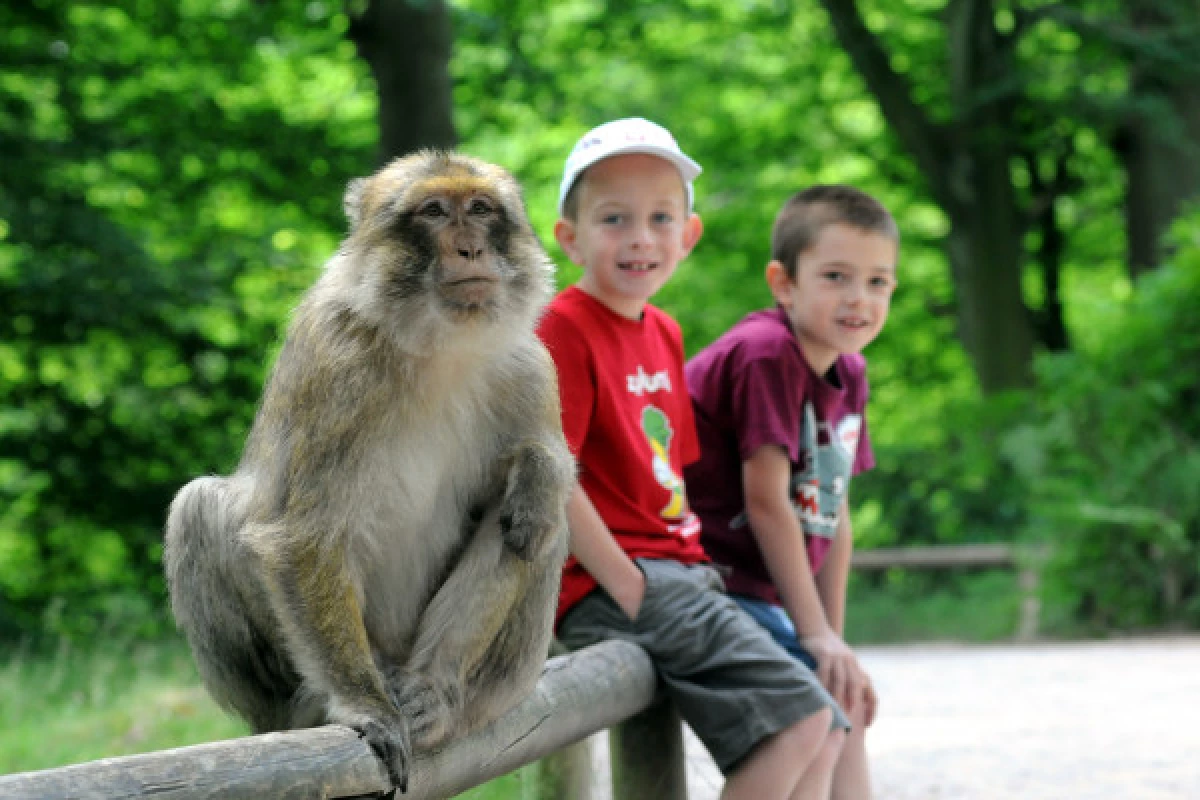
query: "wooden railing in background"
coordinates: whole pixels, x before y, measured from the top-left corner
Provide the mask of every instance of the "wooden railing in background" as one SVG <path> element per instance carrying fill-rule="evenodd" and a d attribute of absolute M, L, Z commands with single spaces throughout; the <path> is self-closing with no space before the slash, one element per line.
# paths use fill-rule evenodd
<path fill-rule="evenodd" d="M 1021 595 L 1021 607 L 1016 639 L 1020 641 L 1032 640 L 1038 634 L 1041 605 L 1038 593 L 1041 571 L 1049 552 L 1047 548 L 1038 546 L 1024 548 L 1003 543 L 919 546 L 854 551 L 851 565 L 856 569 L 867 571 L 895 568 L 916 569 L 975 568 L 1001 567 L 1017 569 Z"/>

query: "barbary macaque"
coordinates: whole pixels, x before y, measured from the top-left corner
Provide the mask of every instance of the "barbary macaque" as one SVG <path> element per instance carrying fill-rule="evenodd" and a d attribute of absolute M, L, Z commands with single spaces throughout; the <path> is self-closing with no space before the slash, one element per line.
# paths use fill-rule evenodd
<path fill-rule="evenodd" d="M 552 267 L 529 224 L 516 181 L 501 168 L 461 154 L 425 151 L 392 162 L 372 176 L 350 183 L 345 200 L 350 232 L 298 306 L 267 384 L 239 465 L 230 477 L 200 477 L 181 488 L 168 513 L 164 562 L 174 614 L 190 643 L 204 682 L 219 703 L 243 716 L 257 732 L 339 723 L 359 731 L 384 762 L 395 785 L 405 788 L 413 749 L 430 749 L 496 719 L 533 688 L 547 652 L 567 537 L 564 507 L 575 469 L 563 437 L 554 367 L 532 328 L 552 289 Z"/>

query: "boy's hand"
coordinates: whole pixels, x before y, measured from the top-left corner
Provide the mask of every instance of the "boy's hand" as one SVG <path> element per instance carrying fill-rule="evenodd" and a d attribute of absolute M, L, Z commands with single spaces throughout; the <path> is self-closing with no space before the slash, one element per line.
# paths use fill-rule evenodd
<path fill-rule="evenodd" d="M 821 682 L 847 713 L 852 713 L 858 702 L 865 700 L 874 706 L 874 692 L 871 688 L 868 699 L 865 694 L 870 682 L 853 652 L 833 630 L 827 629 L 823 633 L 799 639 L 801 643 L 817 662 L 817 675 Z M 868 709 L 872 714 L 874 709 Z"/>
<path fill-rule="evenodd" d="M 631 574 L 629 578 L 621 581 L 619 585 L 610 588 L 609 592 L 613 599 L 630 620 L 636 620 L 645 592 L 645 577 L 640 569 L 635 569 L 636 576 Z"/>

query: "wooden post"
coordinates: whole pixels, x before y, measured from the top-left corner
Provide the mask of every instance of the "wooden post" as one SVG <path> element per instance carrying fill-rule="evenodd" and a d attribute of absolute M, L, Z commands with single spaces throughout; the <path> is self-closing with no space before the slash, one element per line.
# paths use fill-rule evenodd
<path fill-rule="evenodd" d="M 594 794 L 593 790 L 596 778 L 593 761 L 592 736 L 558 750 L 541 760 L 537 796 L 543 800 L 593 800 Z"/>
<path fill-rule="evenodd" d="M 1050 555 L 1050 549 L 1043 544 L 1019 549 L 1014 559 L 1018 569 L 1018 581 L 1021 593 L 1021 609 L 1018 629 L 1015 637 L 1017 641 L 1028 642 L 1037 638 L 1040 626 L 1041 599 L 1040 594 L 1041 574 Z"/>
<path fill-rule="evenodd" d="M 661 800 L 687 800 L 687 792 L 682 723 L 677 710 L 669 701 L 662 699 L 644 711 L 632 717 L 611 730 L 609 740 L 611 757 L 614 800 L 641 800 L 646 797 Z"/>
<path fill-rule="evenodd" d="M 1039 595 L 1039 571 L 1035 566 L 1027 565 L 1019 569 L 1018 580 L 1021 592 L 1021 605 L 1019 625 L 1016 635 L 1017 641 L 1026 642 L 1031 641 L 1036 638 L 1039 626 L 1041 601 Z"/>
<path fill-rule="evenodd" d="M 595 777 L 591 736 L 576 743 L 555 751 L 541 760 L 538 781 L 538 796 L 544 800 L 592 800 Z M 570 651 L 556 638 L 551 641 L 549 655 L 553 657 L 569 655 Z"/>

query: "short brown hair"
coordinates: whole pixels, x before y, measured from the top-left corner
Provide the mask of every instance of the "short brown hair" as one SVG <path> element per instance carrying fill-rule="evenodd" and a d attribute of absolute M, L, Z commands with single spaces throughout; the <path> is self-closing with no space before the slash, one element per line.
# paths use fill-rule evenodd
<path fill-rule="evenodd" d="M 577 221 L 579 198 L 582 185 L 586 177 L 586 170 L 578 176 L 568 191 L 564 198 L 562 206 L 562 216 L 573 223 Z"/>
<path fill-rule="evenodd" d="M 794 279 L 798 256 L 812 247 L 821 231 L 830 224 L 844 224 L 866 232 L 883 235 L 899 243 L 899 231 L 893 217 L 879 201 L 865 192 L 846 185 L 817 185 L 797 192 L 784 205 L 776 217 L 772 230 L 771 257 L 782 264 L 788 277 Z"/>

